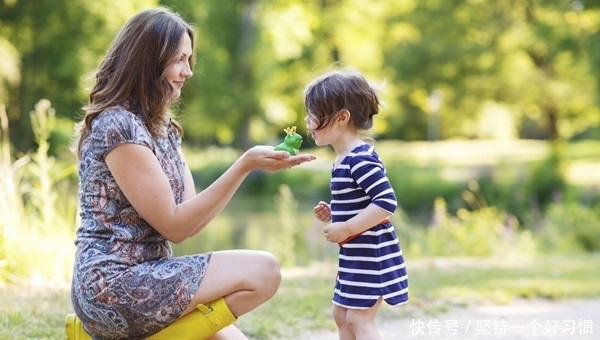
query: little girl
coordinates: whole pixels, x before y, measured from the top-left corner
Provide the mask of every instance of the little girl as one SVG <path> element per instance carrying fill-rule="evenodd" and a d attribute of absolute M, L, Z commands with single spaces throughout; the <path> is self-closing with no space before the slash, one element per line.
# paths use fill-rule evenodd
<path fill-rule="evenodd" d="M 386 170 L 374 148 L 363 135 L 373 126 L 373 116 L 378 113 L 379 99 L 374 89 L 360 72 L 346 69 L 339 71 L 333 71 L 315 79 L 306 87 L 304 100 L 307 113 L 305 120 L 307 128 L 317 146 L 332 145 L 337 155 L 331 173 L 331 203 L 321 202 L 314 208 L 314 215 L 322 222 L 332 222 L 323 228 L 325 240 L 339 244 L 339 265 L 333 298 L 333 316 L 338 328 L 340 340 L 382 339 L 373 320 L 383 300 L 391 306 L 408 302 L 408 280 L 400 245 L 389 216 L 396 210 L 397 203 L 394 191 L 386 175 Z"/>

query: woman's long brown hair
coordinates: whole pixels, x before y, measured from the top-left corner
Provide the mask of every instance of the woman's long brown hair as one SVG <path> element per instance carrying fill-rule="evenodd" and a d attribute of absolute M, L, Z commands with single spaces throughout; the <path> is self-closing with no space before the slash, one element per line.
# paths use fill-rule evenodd
<path fill-rule="evenodd" d="M 88 105 L 83 107 L 85 114 L 78 126 L 76 145 L 76 153 L 79 158 L 82 142 L 90 133 L 92 121 L 102 112 L 113 107 L 120 106 L 142 117 L 151 134 L 160 137 L 164 132 L 164 126 L 170 122 L 182 135 L 183 129 L 170 115 L 169 108 L 175 101 L 171 96 L 173 89 L 166 79 L 166 70 L 177 59 L 183 34 L 188 34 L 192 42 L 192 50 L 194 49 L 195 35 L 194 29 L 178 15 L 165 8 L 155 8 L 140 12 L 129 20 L 121 29 L 100 65 L 96 74 L 96 81 L 90 93 Z M 190 67 L 194 67 L 194 59 L 192 58 Z"/>

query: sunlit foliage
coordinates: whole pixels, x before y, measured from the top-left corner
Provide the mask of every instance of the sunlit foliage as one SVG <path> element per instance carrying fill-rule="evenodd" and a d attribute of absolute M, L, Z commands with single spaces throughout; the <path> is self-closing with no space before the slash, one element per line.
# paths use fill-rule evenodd
<path fill-rule="evenodd" d="M 197 49 L 198 61 L 194 76 L 184 91 L 184 99 L 179 109 L 187 131 L 186 141 L 195 144 L 231 145 L 238 148 L 274 141 L 276 132 L 289 125 L 298 125 L 301 133 L 303 128 L 302 89 L 308 81 L 329 68 L 351 65 L 363 70 L 371 81 L 387 85 L 382 93 L 385 105 L 374 129 L 381 139 L 425 140 L 460 138 L 508 139 L 512 138 L 557 139 L 584 138 L 598 135 L 600 129 L 599 88 L 600 44 L 600 7 L 592 0 L 407 1 L 351 0 L 301 1 L 291 0 L 235 1 L 162 0 L 130 1 L 39 0 L 32 7 L 27 0 L 0 2 L 0 95 L 5 103 L 13 132 L 12 143 L 22 151 L 33 146 L 26 112 L 40 98 L 49 98 L 57 109 L 59 118 L 71 121 L 78 117 L 95 69 L 116 31 L 127 18 L 140 9 L 161 5 L 175 9 L 198 29 Z M 67 129 L 62 129 L 55 134 L 67 134 Z"/>

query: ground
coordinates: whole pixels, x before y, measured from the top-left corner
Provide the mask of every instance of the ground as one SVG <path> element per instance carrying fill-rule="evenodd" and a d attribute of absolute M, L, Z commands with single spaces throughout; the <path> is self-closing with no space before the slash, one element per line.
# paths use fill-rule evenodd
<path fill-rule="evenodd" d="M 497 339 L 509 340 L 536 339 L 557 339 L 564 340 L 597 339 L 600 332 L 600 299 L 551 301 L 540 299 L 531 300 L 517 300 L 505 305 L 474 305 L 466 307 L 452 307 L 445 312 L 433 315 L 422 313 L 395 319 L 378 319 L 378 326 L 383 340 L 424 339 Z M 334 330 L 324 332 L 313 332 L 300 336 L 296 340 L 337 340 L 337 334 Z"/>

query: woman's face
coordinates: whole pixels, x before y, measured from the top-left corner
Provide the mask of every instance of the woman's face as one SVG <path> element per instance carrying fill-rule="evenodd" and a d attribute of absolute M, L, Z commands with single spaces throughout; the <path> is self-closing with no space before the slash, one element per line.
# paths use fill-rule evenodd
<path fill-rule="evenodd" d="M 191 40 L 188 34 L 184 33 L 180 43 L 178 59 L 168 67 L 166 74 L 166 78 L 173 89 L 173 99 L 177 99 L 181 94 L 181 90 L 186 80 L 192 76 L 193 74 L 190 63 L 193 54 Z"/>

